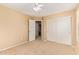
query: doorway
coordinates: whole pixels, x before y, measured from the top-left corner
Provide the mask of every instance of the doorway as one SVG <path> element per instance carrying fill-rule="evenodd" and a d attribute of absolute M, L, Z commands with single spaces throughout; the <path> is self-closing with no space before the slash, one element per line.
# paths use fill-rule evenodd
<path fill-rule="evenodd" d="M 35 21 L 35 37 L 36 41 L 38 38 L 40 41 L 41 37 L 41 21 Z"/>
<path fill-rule="evenodd" d="M 29 22 L 29 41 L 38 40 L 42 40 L 43 38 L 43 37 L 42 33 L 43 35 L 42 31 L 43 33 L 43 29 L 42 26 L 43 28 L 42 22 L 43 24 L 42 20 L 34 20 L 30 19 Z"/>

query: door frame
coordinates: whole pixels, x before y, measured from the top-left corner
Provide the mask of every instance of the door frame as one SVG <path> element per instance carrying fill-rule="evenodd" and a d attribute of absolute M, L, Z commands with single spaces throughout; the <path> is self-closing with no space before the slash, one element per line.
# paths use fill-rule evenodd
<path fill-rule="evenodd" d="M 40 20 L 32 19 L 28 19 L 30 20 L 34 21 L 33 20 L 36 22 L 37 21 L 41 21 L 41 40 L 43 40 L 43 32 L 44 34 L 43 29 L 44 31 L 43 26 L 43 20 L 42 19 Z M 29 20 L 28 23 L 28 41 L 30 41 L 29 38 Z"/>

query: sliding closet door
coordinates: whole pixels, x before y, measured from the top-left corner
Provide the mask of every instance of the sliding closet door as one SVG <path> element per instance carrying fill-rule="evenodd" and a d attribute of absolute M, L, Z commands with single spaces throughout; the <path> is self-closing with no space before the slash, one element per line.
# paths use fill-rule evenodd
<path fill-rule="evenodd" d="M 47 34 L 47 40 L 49 41 L 53 41 L 54 42 L 66 44 L 71 45 L 71 17 L 69 16 L 65 17 L 60 17 L 52 19 L 52 18 L 48 20 L 47 21 L 47 25 L 48 29 Z"/>
<path fill-rule="evenodd" d="M 33 20 L 29 20 L 29 41 L 31 41 L 35 40 L 35 21 Z"/>

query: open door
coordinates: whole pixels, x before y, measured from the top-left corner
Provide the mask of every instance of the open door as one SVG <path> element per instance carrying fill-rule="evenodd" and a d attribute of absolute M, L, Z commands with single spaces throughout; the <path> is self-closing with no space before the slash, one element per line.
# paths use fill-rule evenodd
<path fill-rule="evenodd" d="M 30 19 L 29 22 L 29 41 L 31 41 L 35 40 L 35 21 Z"/>

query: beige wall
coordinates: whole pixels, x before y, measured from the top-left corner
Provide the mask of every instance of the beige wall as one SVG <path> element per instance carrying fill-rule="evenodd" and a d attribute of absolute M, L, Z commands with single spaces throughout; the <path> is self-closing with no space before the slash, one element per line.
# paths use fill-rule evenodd
<path fill-rule="evenodd" d="M 0 5 L 0 50 L 3 49 L 7 48 L 11 46 L 19 44 L 23 42 L 26 42 L 28 39 L 28 19 L 29 17 L 22 14 L 18 12 L 13 10 Z"/>
<path fill-rule="evenodd" d="M 77 43 L 76 49 L 76 53 L 79 54 L 79 6 L 76 10 L 76 31 Z"/>
<path fill-rule="evenodd" d="M 55 18 L 65 16 L 71 16 L 72 18 L 71 24 L 72 26 L 71 25 L 72 31 L 71 29 L 72 32 L 71 33 L 72 37 L 71 35 L 72 39 L 72 46 L 75 46 L 76 44 L 76 15 L 75 10 L 71 10 L 73 11 L 68 11 L 60 13 L 50 15 L 46 17 L 44 17 L 44 20 L 48 20 L 52 18 Z M 45 31 L 47 31 L 46 29 Z M 46 32 L 46 34 L 47 34 L 47 33 Z"/>
<path fill-rule="evenodd" d="M 77 24 L 76 22 L 77 30 L 76 28 L 77 37 L 77 41 L 79 44 L 79 7 L 76 11 L 76 15 L 77 21 L 76 20 Z"/>

